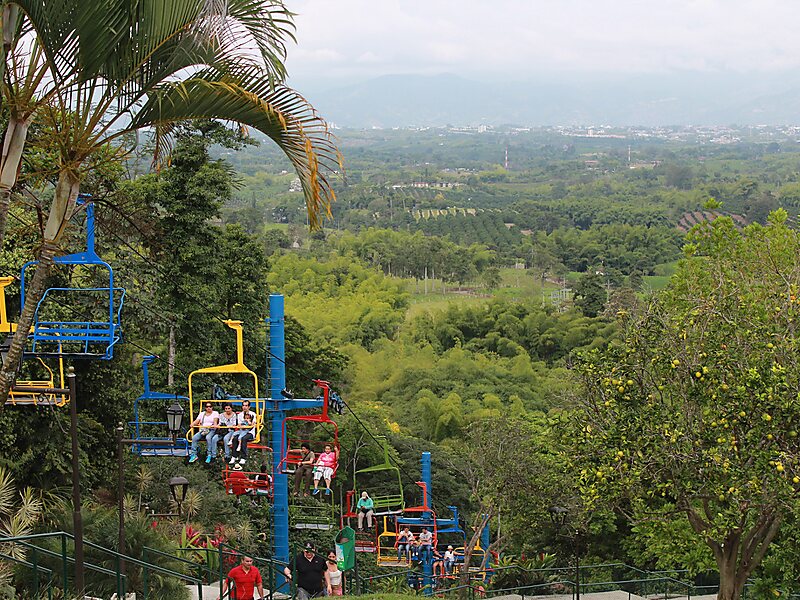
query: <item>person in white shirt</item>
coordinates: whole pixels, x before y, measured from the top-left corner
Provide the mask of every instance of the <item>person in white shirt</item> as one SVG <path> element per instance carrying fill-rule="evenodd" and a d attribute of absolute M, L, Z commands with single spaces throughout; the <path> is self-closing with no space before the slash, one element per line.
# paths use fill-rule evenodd
<path fill-rule="evenodd" d="M 225 460 L 230 460 L 233 442 L 238 432 L 238 416 L 233 410 L 231 402 L 225 402 L 223 411 L 219 416 L 219 422 L 218 437 L 222 436 L 223 445 Z"/>
<path fill-rule="evenodd" d="M 427 528 L 423 528 L 421 533 L 419 535 L 419 542 L 420 546 L 419 550 L 422 561 L 423 560 L 430 555 L 432 546 L 433 535 Z"/>
<path fill-rule="evenodd" d="M 255 438 L 255 429 L 257 421 L 256 414 L 250 410 L 250 402 L 243 399 L 242 406 L 242 411 L 238 415 L 237 423 L 238 429 L 237 435 L 233 439 L 232 455 L 229 463 L 240 470 L 245 463 L 248 455 L 247 444 Z"/>
<path fill-rule="evenodd" d="M 444 565 L 445 571 L 448 575 L 452 573 L 453 567 L 455 563 L 455 553 L 452 545 L 448 545 L 447 549 L 444 555 Z"/>
<path fill-rule="evenodd" d="M 205 439 L 207 446 L 207 452 L 206 463 L 210 463 L 216 456 L 217 444 L 217 427 L 219 423 L 219 414 L 214 408 L 213 403 L 206 403 L 204 412 L 199 413 L 191 427 L 198 430 L 192 437 L 191 450 L 189 462 L 192 463 L 198 461 L 198 448 L 201 439 Z"/>

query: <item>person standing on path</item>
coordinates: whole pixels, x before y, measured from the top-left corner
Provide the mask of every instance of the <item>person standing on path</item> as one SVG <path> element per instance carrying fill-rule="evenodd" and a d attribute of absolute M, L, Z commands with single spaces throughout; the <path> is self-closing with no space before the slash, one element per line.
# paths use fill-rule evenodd
<path fill-rule="evenodd" d="M 253 558 L 245 555 L 242 556 L 241 564 L 231 569 L 224 581 L 222 591 L 221 597 L 226 599 L 226 595 L 229 585 L 229 581 L 232 581 L 230 600 L 254 600 L 254 588 L 257 588 L 260 595 L 261 600 L 264 598 L 264 592 L 262 578 L 258 568 L 253 565 Z M 219 596 L 216 600 L 220 600 Z"/>
<path fill-rule="evenodd" d="M 326 561 L 315 553 L 315 547 L 313 543 L 307 541 L 303 551 L 296 556 L 293 562 L 294 570 L 297 576 L 295 583 L 297 591 L 295 600 L 308 600 L 322 595 L 323 589 L 331 596 L 332 589 Z M 291 581 L 293 577 L 292 572 L 288 566 L 284 570 L 285 577 Z"/>

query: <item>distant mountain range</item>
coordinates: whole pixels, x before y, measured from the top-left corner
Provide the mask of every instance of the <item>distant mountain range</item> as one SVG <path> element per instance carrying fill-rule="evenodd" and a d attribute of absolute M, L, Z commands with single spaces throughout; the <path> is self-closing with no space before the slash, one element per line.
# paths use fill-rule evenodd
<path fill-rule="evenodd" d="M 779 125 L 800 123 L 800 73 L 740 74 L 671 73 L 667 75 L 543 78 L 519 82 L 480 82 L 449 74 L 431 76 L 415 75 L 389 75 L 346 86 L 315 90 L 305 87 L 300 90 L 328 120 L 345 127 L 376 127 L 498 125 L 536 126 L 557 125 L 748 125 Z"/>

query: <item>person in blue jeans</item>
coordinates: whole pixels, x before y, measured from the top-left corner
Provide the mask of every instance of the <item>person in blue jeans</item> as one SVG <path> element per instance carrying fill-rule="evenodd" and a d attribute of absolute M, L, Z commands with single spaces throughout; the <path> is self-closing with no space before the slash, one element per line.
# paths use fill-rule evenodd
<path fill-rule="evenodd" d="M 192 424 L 192 428 L 198 431 L 192 436 L 191 451 L 189 462 L 192 463 L 198 461 L 198 449 L 200 441 L 204 439 L 207 445 L 207 452 L 206 463 L 210 463 L 216 456 L 217 444 L 218 438 L 217 431 L 217 427 L 219 423 L 219 414 L 214 408 L 213 404 L 209 402 L 205 404 L 205 410 L 199 414 Z"/>
<path fill-rule="evenodd" d="M 218 437 L 222 436 L 224 454 L 226 460 L 230 459 L 234 440 L 238 431 L 237 426 L 238 416 L 233 410 L 231 403 L 227 402 L 223 406 L 223 411 L 219 416 L 219 422 Z"/>
<path fill-rule="evenodd" d="M 398 535 L 397 539 L 398 559 L 401 560 L 404 558 L 411 559 L 411 550 L 415 539 L 414 535 L 410 530 L 408 526 L 405 526 Z"/>
<path fill-rule="evenodd" d="M 234 469 L 241 470 L 245 464 L 248 454 L 247 444 L 255 438 L 255 430 L 257 419 L 257 414 L 250 410 L 250 403 L 247 399 L 242 402 L 242 410 L 237 416 L 237 434 L 232 440 L 233 444 L 230 464 L 234 466 Z"/>
<path fill-rule="evenodd" d="M 419 552 L 420 560 L 425 560 L 431 553 L 432 546 L 433 536 L 429 529 L 423 527 L 422 531 L 419 535 L 418 539 L 419 543 Z"/>

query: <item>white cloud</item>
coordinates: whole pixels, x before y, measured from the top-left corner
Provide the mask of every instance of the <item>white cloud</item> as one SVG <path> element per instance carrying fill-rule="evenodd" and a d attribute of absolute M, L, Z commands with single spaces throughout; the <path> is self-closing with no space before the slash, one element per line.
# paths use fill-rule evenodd
<path fill-rule="evenodd" d="M 379 64 L 383 62 L 383 59 L 375 53 L 371 51 L 368 51 L 363 53 L 356 58 L 356 63 L 367 64 Z"/>
<path fill-rule="evenodd" d="M 462 75 L 524 78 L 541 72 L 586 71 L 633 73 L 672 70 L 771 70 L 800 68 L 800 37 L 793 31 L 800 20 L 800 3 L 790 0 L 495 0 L 295 0 L 288 2 L 296 17 L 298 46 L 290 46 L 288 65 L 291 75 L 304 79 L 329 75 L 359 79 L 390 73 L 427 73 L 448 71 Z"/>

